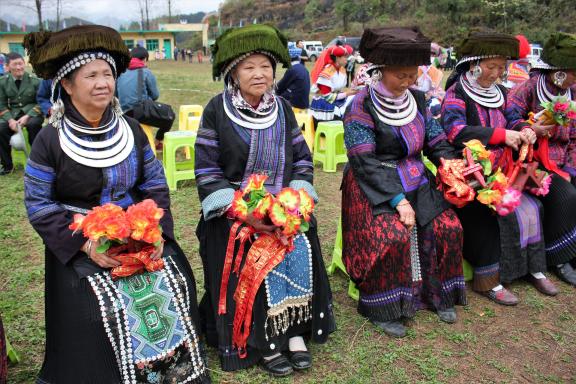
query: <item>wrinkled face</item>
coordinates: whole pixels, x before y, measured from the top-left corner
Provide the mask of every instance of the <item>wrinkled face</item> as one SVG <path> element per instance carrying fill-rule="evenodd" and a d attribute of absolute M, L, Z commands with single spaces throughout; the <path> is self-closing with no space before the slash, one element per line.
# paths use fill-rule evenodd
<path fill-rule="evenodd" d="M 272 87 L 274 75 L 273 67 L 270 59 L 268 56 L 260 54 L 253 54 L 242 61 L 237 65 L 232 74 L 232 77 L 238 85 L 242 94 L 246 98 L 260 98 L 266 91 Z"/>
<path fill-rule="evenodd" d="M 81 67 L 73 73 L 71 79 L 62 79 L 62 85 L 70 97 L 74 104 L 80 111 L 104 111 L 111 101 L 114 95 L 115 87 L 115 79 L 110 65 L 104 60 L 97 59 Z"/>
<path fill-rule="evenodd" d="M 501 78 L 503 74 L 506 69 L 507 62 L 505 58 L 501 57 L 492 58 L 481 60 L 479 65 L 482 70 L 481 76 L 477 79 L 477 83 L 481 86 L 486 88 L 496 83 L 497 80 Z"/>
<path fill-rule="evenodd" d="M 335 61 L 338 66 L 343 67 L 341 66 L 346 66 L 348 57 L 347 55 L 343 55 L 345 56 L 335 57 L 336 60 Z"/>
<path fill-rule="evenodd" d="M 415 84 L 418 77 L 418 66 L 391 66 L 382 68 L 382 84 L 396 97 L 402 96 L 409 87 Z"/>
<path fill-rule="evenodd" d="M 23 59 L 19 58 L 17 59 L 13 59 L 7 64 L 7 68 L 10 73 L 16 78 L 20 78 L 24 75 L 25 67 L 25 63 Z"/>
<path fill-rule="evenodd" d="M 566 78 L 560 87 L 562 89 L 566 89 L 570 88 L 574 89 L 576 85 L 576 69 L 571 69 L 569 70 L 563 70 L 560 72 L 562 72 L 566 73 Z M 552 82 L 554 80 L 554 76 L 555 72 L 553 72 L 550 74 Z"/>

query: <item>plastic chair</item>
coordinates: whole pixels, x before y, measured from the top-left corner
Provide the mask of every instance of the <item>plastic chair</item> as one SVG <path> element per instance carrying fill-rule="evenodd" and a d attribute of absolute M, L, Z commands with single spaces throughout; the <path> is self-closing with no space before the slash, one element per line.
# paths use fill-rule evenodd
<path fill-rule="evenodd" d="M 463 273 L 465 281 L 471 281 L 473 278 L 473 267 L 465 260 L 463 260 Z"/>
<path fill-rule="evenodd" d="M 179 124 L 178 128 L 180 131 L 187 130 L 187 124 L 189 115 L 197 116 L 201 116 L 203 112 L 203 107 L 200 105 L 181 105 L 179 111 Z"/>
<path fill-rule="evenodd" d="M 344 143 L 344 129 L 342 121 L 328 121 L 326 122 L 319 122 L 315 133 L 314 150 L 314 162 L 323 162 L 323 172 L 336 172 L 338 163 L 347 163 L 348 160 Z M 321 144 L 321 137 L 325 137 L 324 147 Z"/>
<path fill-rule="evenodd" d="M 152 127 L 149 125 L 144 124 L 140 124 L 142 128 L 148 139 L 151 148 L 155 156 L 157 155 L 155 143 L 155 138 L 152 131 Z"/>
<path fill-rule="evenodd" d="M 22 135 L 23 133 L 26 148 L 24 151 L 19 149 L 11 148 L 11 152 L 13 164 L 15 166 L 18 164 L 25 168 L 26 166 L 28 156 L 30 153 L 31 147 L 29 141 L 29 136 L 26 128 L 24 126 L 22 129 Z"/>
<path fill-rule="evenodd" d="M 165 135 L 163 145 L 163 164 L 168 186 L 171 192 L 177 190 L 177 181 L 195 179 L 194 166 L 194 159 L 180 162 L 176 162 L 176 153 L 179 148 L 184 147 L 189 148 L 193 156 L 194 153 L 194 146 L 196 138 L 196 133 L 188 131 L 177 131 L 173 132 L 167 132 Z"/>
<path fill-rule="evenodd" d="M 335 241 L 334 249 L 332 255 L 332 259 L 331 263 L 327 269 L 327 273 L 332 276 L 334 272 L 339 269 L 349 278 L 349 276 L 344 265 L 342 261 L 342 233 L 341 218 L 338 225 L 337 234 Z M 355 300 L 359 300 L 359 291 L 353 281 L 349 279 L 348 290 L 348 294 L 351 298 Z"/>
<path fill-rule="evenodd" d="M 303 135 L 308 146 L 311 152 L 314 148 L 314 123 L 313 116 L 305 112 L 301 112 L 299 113 L 295 113 L 296 120 L 298 125 L 303 128 Z"/>

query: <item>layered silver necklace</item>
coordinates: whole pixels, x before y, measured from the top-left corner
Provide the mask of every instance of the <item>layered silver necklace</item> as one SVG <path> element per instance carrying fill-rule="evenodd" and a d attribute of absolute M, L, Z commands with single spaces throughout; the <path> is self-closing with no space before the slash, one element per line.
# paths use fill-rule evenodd
<path fill-rule="evenodd" d="M 500 108 L 504 103 L 504 96 L 501 90 L 496 84 L 492 84 L 491 86 L 486 88 L 479 85 L 476 80 L 472 78 L 469 72 L 467 72 L 460 77 L 460 83 L 468 96 L 477 103 L 488 108 Z"/>
<path fill-rule="evenodd" d="M 370 85 L 369 88 L 370 96 L 374 106 L 376 114 L 379 120 L 385 124 L 398 127 L 403 126 L 413 121 L 416 117 L 418 111 L 416 101 L 411 92 L 405 91 L 404 95 L 397 99 L 385 97 L 381 95 Z"/>
<path fill-rule="evenodd" d="M 549 91 L 546 85 L 546 74 L 540 74 L 537 84 L 536 90 L 538 99 L 539 99 L 540 103 L 545 103 L 550 102 L 554 99 L 558 97 L 565 97 L 569 100 L 572 100 L 571 89 L 569 88 L 563 93 L 565 94 L 554 95 Z"/>
<path fill-rule="evenodd" d="M 227 116 L 235 123 L 245 128 L 252 129 L 257 129 L 257 130 L 269 128 L 273 124 L 275 123 L 278 117 L 278 105 L 279 101 L 277 100 L 273 103 L 272 110 L 268 114 L 255 117 L 250 116 L 242 111 L 242 109 L 232 107 L 235 109 L 239 116 L 236 116 L 227 104 L 226 96 L 226 92 L 222 93 L 223 100 L 224 110 Z"/>
<path fill-rule="evenodd" d="M 134 145 L 134 138 L 132 130 L 124 118 L 114 112 L 112 120 L 102 126 L 94 128 L 89 128 L 81 126 L 73 122 L 68 117 L 64 116 L 61 127 L 58 130 L 59 141 L 62 149 L 70 158 L 79 163 L 90 167 L 101 168 L 113 166 L 125 160 L 133 149 Z M 77 132 L 88 135 L 93 136 L 104 134 L 114 129 L 115 127 L 117 131 L 113 136 L 108 139 L 91 141 L 83 139 L 77 135 Z"/>

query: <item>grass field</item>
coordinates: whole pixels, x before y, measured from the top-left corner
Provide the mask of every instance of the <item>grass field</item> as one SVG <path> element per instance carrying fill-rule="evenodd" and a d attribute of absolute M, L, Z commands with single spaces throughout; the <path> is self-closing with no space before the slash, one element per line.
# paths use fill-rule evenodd
<path fill-rule="evenodd" d="M 562 292 L 555 298 L 544 297 L 524 282 L 513 283 L 510 289 L 522 299 L 517 307 L 508 308 L 496 305 L 469 290 L 469 306 L 458 309 L 458 322 L 453 325 L 441 323 L 433 312 L 421 311 L 410 324 L 409 336 L 401 340 L 389 338 L 356 313 L 356 303 L 346 295 L 347 279 L 339 273 L 330 278 L 334 296 L 334 305 L 338 328 L 325 345 L 310 345 L 314 361 L 313 369 L 276 382 L 284 383 L 576 383 L 576 290 L 554 279 Z M 22 363 L 9 367 L 9 383 L 33 383 L 43 359 L 44 327 L 43 285 L 44 267 L 42 242 L 28 223 L 23 203 L 22 169 L 0 179 L 0 297 L 0 310 L 8 336 L 22 358 Z M 176 111 L 181 104 L 206 104 L 210 98 L 222 89 L 222 83 L 212 82 L 210 65 L 159 62 L 149 65 L 158 77 L 162 101 L 172 104 Z M 198 243 L 194 233 L 199 216 L 200 207 L 194 182 L 185 182 L 171 196 L 178 241 L 188 256 L 195 272 L 200 296 L 202 284 L 202 268 L 198 253 Z M 324 260 L 329 263 L 339 218 L 341 169 L 335 174 L 324 173 L 318 166 L 314 180 L 321 199 L 317 210 Z M 222 373 L 214 350 L 209 348 L 209 366 L 214 383 L 268 383 L 274 381 L 257 367 L 235 373 Z"/>

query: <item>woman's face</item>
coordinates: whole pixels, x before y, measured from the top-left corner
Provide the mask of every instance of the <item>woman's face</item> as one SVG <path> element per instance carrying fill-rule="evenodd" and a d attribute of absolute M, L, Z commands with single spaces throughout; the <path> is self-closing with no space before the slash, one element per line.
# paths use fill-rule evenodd
<path fill-rule="evenodd" d="M 477 82 L 481 86 L 486 88 L 496 83 L 497 80 L 501 78 L 503 74 L 506 69 L 507 62 L 505 58 L 501 57 L 486 59 L 480 61 L 479 65 L 482 70 Z"/>
<path fill-rule="evenodd" d="M 559 88 L 564 89 L 573 88 L 576 84 L 576 71 L 575 69 L 572 69 L 568 70 L 563 70 L 562 72 L 566 73 L 566 78 L 562 84 Z M 554 80 L 554 76 L 555 72 L 553 72 L 550 74 L 552 82 Z"/>
<path fill-rule="evenodd" d="M 70 97 L 75 106 L 81 111 L 86 111 L 95 112 L 104 111 L 110 103 L 114 95 L 115 89 L 115 80 L 111 66 L 104 60 L 98 59 L 80 67 L 72 76 L 71 79 L 62 79 L 62 85 Z"/>
<path fill-rule="evenodd" d="M 270 58 L 265 55 L 259 54 L 253 54 L 239 63 L 236 67 L 232 75 L 239 87 L 242 94 L 245 98 L 260 98 L 266 91 L 272 87 L 274 74 L 272 64 Z"/>
<path fill-rule="evenodd" d="M 346 66 L 347 62 L 348 56 L 345 55 L 343 56 L 336 57 L 336 61 L 337 66 L 341 67 Z"/>
<path fill-rule="evenodd" d="M 384 67 L 382 71 L 382 84 L 396 97 L 402 96 L 409 87 L 415 84 L 418 77 L 418 66 L 392 66 L 388 67 Z"/>

